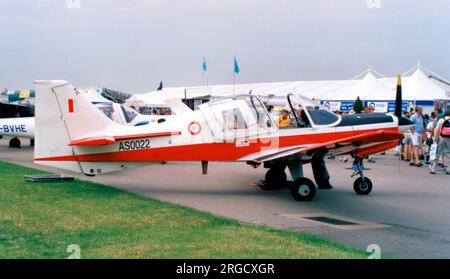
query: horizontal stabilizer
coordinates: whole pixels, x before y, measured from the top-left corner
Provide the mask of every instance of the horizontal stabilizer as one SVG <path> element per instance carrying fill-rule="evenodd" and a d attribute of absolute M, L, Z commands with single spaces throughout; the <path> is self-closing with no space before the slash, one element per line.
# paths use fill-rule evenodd
<path fill-rule="evenodd" d="M 115 143 L 115 138 L 113 137 L 91 137 L 93 138 L 88 138 L 73 140 L 67 145 L 71 146 L 95 146 L 110 145 Z"/>
<path fill-rule="evenodd" d="M 179 130 L 174 132 L 163 132 L 143 134 L 128 135 L 114 136 L 92 137 L 77 139 L 70 141 L 68 145 L 71 146 L 95 146 L 110 145 L 114 144 L 118 140 L 127 140 L 147 138 L 158 137 L 162 137 L 176 135 L 180 135 L 181 133 Z"/>

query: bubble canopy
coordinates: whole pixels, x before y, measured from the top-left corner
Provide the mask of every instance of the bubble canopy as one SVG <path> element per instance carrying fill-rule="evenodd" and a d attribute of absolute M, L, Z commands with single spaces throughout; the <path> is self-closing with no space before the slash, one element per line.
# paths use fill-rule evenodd
<path fill-rule="evenodd" d="M 199 108 L 210 123 L 216 137 L 226 139 L 226 140 L 236 138 L 245 137 L 253 135 L 262 135 L 278 129 L 270 115 L 267 111 L 263 104 L 257 96 L 249 95 L 237 95 L 239 96 L 234 96 L 222 98 L 203 104 Z"/>
<path fill-rule="evenodd" d="M 301 95 L 295 94 L 288 94 L 287 97 L 290 108 L 298 124 L 298 127 L 308 126 L 312 127 L 323 126 L 331 126 L 335 125 L 341 121 L 341 117 L 326 109 L 314 100 L 308 98 Z"/>

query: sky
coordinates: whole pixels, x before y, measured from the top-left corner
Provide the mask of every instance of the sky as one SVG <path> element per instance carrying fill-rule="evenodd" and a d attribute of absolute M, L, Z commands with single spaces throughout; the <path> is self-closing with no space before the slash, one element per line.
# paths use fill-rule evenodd
<path fill-rule="evenodd" d="M 236 83 L 306 80 L 350 79 L 371 66 L 386 77 L 407 71 L 419 62 L 448 80 L 450 76 L 450 1 L 445 0 L 183 0 L 0 0 L 0 87 L 11 89 L 33 88 L 33 80 L 64 79 L 77 86 L 103 86 L 131 93 L 141 93 L 155 90 L 162 79 L 165 86 L 203 86 L 202 59 L 206 56 L 209 84 L 233 83 L 233 56 L 237 55 L 240 71 L 236 78 Z"/>

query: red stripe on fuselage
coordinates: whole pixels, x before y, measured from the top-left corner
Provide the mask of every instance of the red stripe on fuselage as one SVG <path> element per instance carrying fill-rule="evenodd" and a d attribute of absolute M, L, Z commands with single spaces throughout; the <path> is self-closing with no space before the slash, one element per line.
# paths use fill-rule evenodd
<path fill-rule="evenodd" d="M 73 155 L 70 155 L 66 156 L 51 157 L 41 158 L 34 158 L 34 161 L 77 161 L 77 156 Z"/>
<path fill-rule="evenodd" d="M 262 149 L 266 149 L 279 148 L 307 144 L 318 144 L 346 138 L 373 131 L 398 131 L 397 126 L 392 128 L 374 129 L 355 131 L 335 132 L 316 134 L 308 134 L 276 137 L 259 139 L 251 141 L 249 146 L 241 147 L 236 147 L 235 142 L 217 143 L 208 143 L 172 146 L 126 151 L 117 151 L 105 153 L 85 154 L 81 154 L 74 156 L 69 156 L 45 158 L 37 158 L 36 161 L 69 161 L 92 162 L 130 162 L 175 161 L 234 161 L 251 154 L 261 152 Z"/>

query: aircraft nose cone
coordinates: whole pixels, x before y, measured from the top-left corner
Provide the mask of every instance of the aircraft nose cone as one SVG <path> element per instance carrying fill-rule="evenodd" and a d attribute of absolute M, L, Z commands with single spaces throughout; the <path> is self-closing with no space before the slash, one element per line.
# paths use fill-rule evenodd
<path fill-rule="evenodd" d="M 398 127 L 399 131 L 404 133 L 405 132 L 412 127 L 414 123 L 406 117 L 401 116 L 399 117 L 398 118 Z"/>
<path fill-rule="evenodd" d="M 401 116 L 400 115 L 398 125 L 401 126 L 409 126 L 415 124 L 412 121 L 405 117 Z"/>

